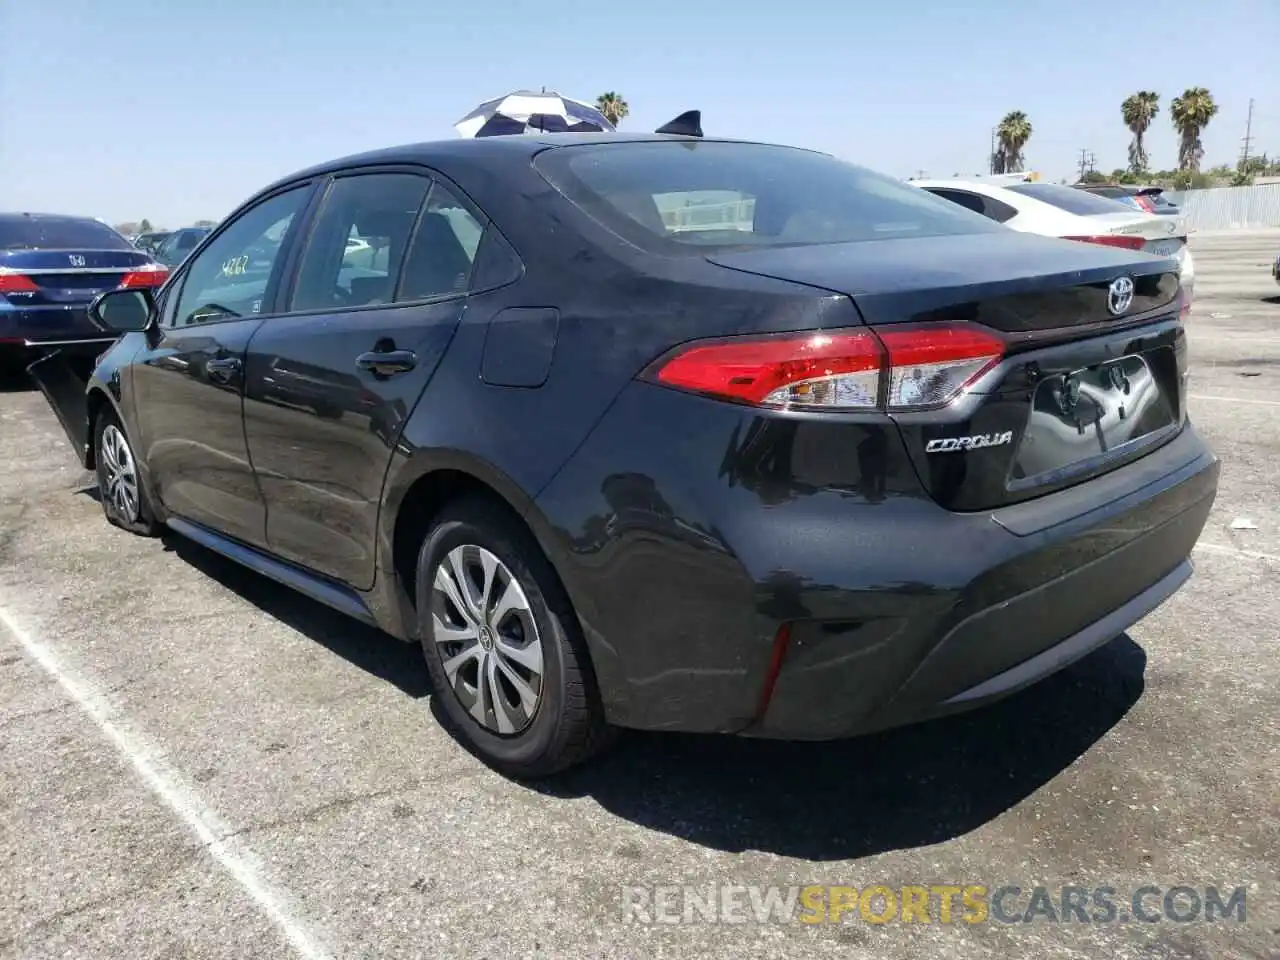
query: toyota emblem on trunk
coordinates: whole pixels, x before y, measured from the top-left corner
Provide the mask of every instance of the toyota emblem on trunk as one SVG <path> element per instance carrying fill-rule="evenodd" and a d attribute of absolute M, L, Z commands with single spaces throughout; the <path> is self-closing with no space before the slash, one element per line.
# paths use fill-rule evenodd
<path fill-rule="evenodd" d="M 1130 277 L 1124 276 L 1113 280 L 1109 288 L 1107 298 L 1107 306 L 1112 315 L 1119 316 L 1125 313 L 1131 305 L 1134 297 L 1134 282 Z"/>

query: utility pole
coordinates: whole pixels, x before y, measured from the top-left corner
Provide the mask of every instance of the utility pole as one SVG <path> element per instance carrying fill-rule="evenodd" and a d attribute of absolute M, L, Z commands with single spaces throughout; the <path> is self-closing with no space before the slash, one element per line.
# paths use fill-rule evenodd
<path fill-rule="evenodd" d="M 1082 148 L 1080 152 L 1079 169 L 1079 181 L 1083 181 L 1087 172 L 1091 172 L 1094 168 L 1096 157 L 1086 148 Z"/>
<path fill-rule="evenodd" d="M 992 175 L 996 174 L 996 157 L 997 127 L 991 128 L 991 143 L 989 157 L 989 171 Z"/>
<path fill-rule="evenodd" d="M 1241 173 L 1247 173 L 1252 138 L 1251 133 L 1251 124 L 1254 105 L 1254 99 L 1250 97 L 1246 126 L 1246 133 L 1242 140 L 1243 140 L 1241 161 L 1239 167 Z"/>

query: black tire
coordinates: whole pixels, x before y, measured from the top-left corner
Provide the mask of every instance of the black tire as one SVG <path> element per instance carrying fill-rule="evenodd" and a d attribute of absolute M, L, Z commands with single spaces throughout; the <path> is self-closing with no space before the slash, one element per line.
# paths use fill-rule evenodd
<path fill-rule="evenodd" d="M 419 633 L 434 689 L 438 716 L 463 745 L 494 769 L 514 778 L 531 779 L 549 776 L 587 760 L 612 741 L 614 730 L 605 723 L 596 681 L 577 618 L 553 570 L 528 530 L 502 506 L 484 498 L 464 498 L 445 507 L 433 522 L 419 550 L 416 587 Z M 472 716 L 447 676 L 432 616 L 436 572 L 452 551 L 461 546 L 478 547 L 498 558 L 524 592 L 542 650 L 541 692 L 531 720 L 520 731 L 503 735 L 488 729 Z"/>
<path fill-rule="evenodd" d="M 104 409 L 94 421 L 94 452 L 100 502 L 109 523 L 135 534 L 150 537 L 159 536 L 163 526 L 157 522 L 143 481 L 137 467 L 132 442 L 120 420 L 112 410 Z M 133 464 L 133 472 L 136 482 L 136 509 L 132 510 L 122 506 L 118 498 L 113 495 L 112 478 L 112 453 L 103 449 L 108 430 L 114 430 L 123 441 L 129 459 Z"/>

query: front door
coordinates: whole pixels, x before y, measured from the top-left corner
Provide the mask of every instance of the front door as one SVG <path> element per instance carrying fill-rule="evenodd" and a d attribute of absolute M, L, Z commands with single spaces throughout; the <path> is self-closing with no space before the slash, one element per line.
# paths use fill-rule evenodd
<path fill-rule="evenodd" d="M 461 318 L 481 228 L 480 222 L 442 185 L 420 172 L 380 171 L 338 176 L 328 188 L 303 251 L 284 315 L 268 319 L 251 339 L 246 366 L 245 435 L 267 510 L 267 541 L 272 552 L 356 588 L 367 589 L 374 583 L 377 520 L 383 481 L 402 426 L 423 392 Z"/>
<path fill-rule="evenodd" d="M 311 193 L 310 185 L 275 194 L 249 209 L 228 224 L 184 266 L 183 275 L 166 290 L 158 332 L 133 366 L 139 453 L 146 464 L 153 491 L 166 511 L 252 545 L 265 544 L 265 507 L 250 465 L 243 427 L 244 358 L 249 341 L 269 311 L 293 226 Z"/>

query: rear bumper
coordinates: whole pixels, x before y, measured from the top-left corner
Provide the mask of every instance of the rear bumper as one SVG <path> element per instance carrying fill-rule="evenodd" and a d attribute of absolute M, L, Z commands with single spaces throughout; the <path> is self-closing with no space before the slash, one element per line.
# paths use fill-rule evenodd
<path fill-rule="evenodd" d="M 810 739 L 834 737 L 903 725 L 983 705 L 1041 680 L 1117 636 L 1159 606 L 1191 577 L 1190 557 L 1216 495 L 1219 463 L 1189 427 L 1179 438 L 1147 459 L 1092 483 L 1098 506 L 1078 514 L 1086 489 L 1076 489 L 985 516 L 968 537 L 936 546 L 997 560 L 993 563 L 975 562 L 972 576 L 946 611 L 911 613 L 907 602 L 891 628 L 880 627 L 885 643 L 861 643 L 856 629 L 843 641 L 798 623 L 766 709 L 748 732 L 753 735 Z M 870 676 L 880 678 L 879 694 L 863 693 Z"/>
<path fill-rule="evenodd" d="M 70 306 L 0 309 L 0 343 L 35 346 L 45 343 L 56 343 L 68 341 L 98 341 L 109 342 L 115 338 L 105 334 L 89 320 L 86 305 Z"/>
<path fill-rule="evenodd" d="M 543 543 L 579 615 L 609 721 L 627 727 L 731 733 L 795 739 L 830 739 L 912 722 L 983 703 L 1027 685 L 1120 633 L 1175 591 L 1190 571 L 1188 560 L 1216 494 L 1219 463 L 1190 426 L 1158 450 L 1093 480 L 1000 510 L 969 513 L 946 511 L 924 494 L 890 422 L 851 424 L 764 417 L 638 384 L 624 393 L 600 427 L 537 499 Z"/>

